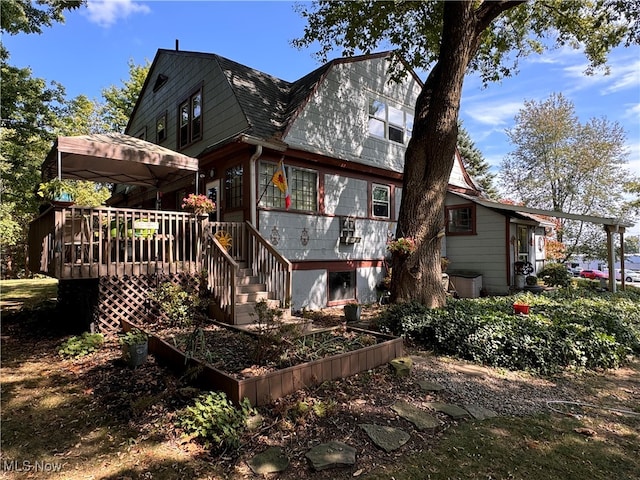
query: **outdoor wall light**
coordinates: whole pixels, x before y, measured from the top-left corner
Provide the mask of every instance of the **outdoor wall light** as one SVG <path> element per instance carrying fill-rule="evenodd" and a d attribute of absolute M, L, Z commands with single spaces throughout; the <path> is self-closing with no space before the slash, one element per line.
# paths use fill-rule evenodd
<path fill-rule="evenodd" d="M 300 238 L 300 241 L 303 246 L 305 246 L 308 244 L 309 240 L 310 239 L 309 234 L 306 228 L 303 228 Z"/>
<path fill-rule="evenodd" d="M 278 245 L 278 244 L 280 240 L 280 234 L 277 227 L 275 226 L 274 226 L 271 231 L 270 238 L 272 245 Z"/>

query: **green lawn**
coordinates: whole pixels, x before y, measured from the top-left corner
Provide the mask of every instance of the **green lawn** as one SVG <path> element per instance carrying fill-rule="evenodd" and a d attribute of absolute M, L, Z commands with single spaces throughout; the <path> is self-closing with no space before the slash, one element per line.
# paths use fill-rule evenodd
<path fill-rule="evenodd" d="M 7 280 L 0 281 L 0 306 L 2 311 L 13 310 L 17 310 L 22 307 L 29 308 L 49 299 L 55 299 L 57 295 L 57 287 L 58 283 L 57 279 L 49 278 L 41 278 L 37 279 Z"/>

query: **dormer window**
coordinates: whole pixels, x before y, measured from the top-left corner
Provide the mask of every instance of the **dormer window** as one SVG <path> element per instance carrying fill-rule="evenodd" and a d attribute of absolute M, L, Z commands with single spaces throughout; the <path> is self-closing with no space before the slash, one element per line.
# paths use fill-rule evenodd
<path fill-rule="evenodd" d="M 397 143 L 405 144 L 409 141 L 413 127 L 414 116 L 404 110 L 394 107 L 383 101 L 376 99 L 370 99 L 369 104 L 369 135 L 388 140 Z"/>

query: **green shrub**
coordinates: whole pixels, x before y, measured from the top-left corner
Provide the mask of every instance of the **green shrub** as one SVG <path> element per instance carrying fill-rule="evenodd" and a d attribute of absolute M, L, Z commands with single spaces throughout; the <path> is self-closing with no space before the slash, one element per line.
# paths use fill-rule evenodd
<path fill-rule="evenodd" d="M 98 350 L 103 345 L 104 341 L 103 335 L 98 333 L 93 334 L 88 332 L 85 332 L 79 336 L 75 336 L 71 337 L 64 342 L 63 342 L 58 351 L 58 354 L 63 357 L 78 358 Z"/>
<path fill-rule="evenodd" d="M 197 295 L 187 292 L 180 286 L 166 281 L 154 290 L 148 293 L 148 297 L 152 300 L 158 303 L 160 307 L 171 323 L 178 326 L 186 326 L 190 325 L 200 306 L 200 299 Z"/>
<path fill-rule="evenodd" d="M 538 274 L 538 277 L 542 279 L 546 286 L 551 286 L 567 287 L 571 284 L 572 274 L 567 269 L 565 265 L 558 263 L 550 263 L 543 268 Z"/>
<path fill-rule="evenodd" d="M 381 330 L 397 335 L 401 335 L 436 353 L 452 355 L 489 365 L 541 373 L 551 373 L 565 367 L 614 368 L 623 363 L 629 354 L 640 353 L 640 292 L 621 292 L 614 294 L 587 289 L 568 288 L 537 295 L 529 293 L 512 296 L 475 299 L 450 300 L 445 307 L 431 310 L 417 304 L 392 305 L 382 313 L 378 321 Z M 528 316 L 514 315 L 512 306 L 514 302 L 530 304 L 533 312 Z"/>
<path fill-rule="evenodd" d="M 126 346 L 143 344 L 147 342 L 148 338 L 147 334 L 143 331 L 137 328 L 134 328 L 120 336 L 119 340 L 120 346 Z"/>
<path fill-rule="evenodd" d="M 211 448 L 217 451 L 221 451 L 228 448 L 237 449 L 240 445 L 240 439 L 247 426 L 247 421 L 251 415 L 255 415 L 256 411 L 252 408 L 248 399 L 243 399 L 238 407 L 234 406 L 227 398 L 223 392 L 211 392 L 201 395 L 196 399 L 194 405 L 187 407 L 178 413 L 177 423 L 185 432 L 201 440 L 207 448 Z"/>

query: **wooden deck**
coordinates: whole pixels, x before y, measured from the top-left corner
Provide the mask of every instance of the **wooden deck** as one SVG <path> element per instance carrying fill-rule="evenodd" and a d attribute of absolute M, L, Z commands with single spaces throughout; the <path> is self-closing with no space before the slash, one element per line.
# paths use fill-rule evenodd
<path fill-rule="evenodd" d="M 108 207 L 90 208 L 73 206 L 69 207 L 55 207 L 46 211 L 31 224 L 29 235 L 30 267 L 32 271 L 46 274 L 59 279 L 98 278 L 104 276 L 135 276 L 159 273 L 170 274 L 181 272 L 196 273 L 201 269 L 203 242 L 208 221 L 206 217 L 197 217 L 190 213 L 150 210 L 112 208 Z"/>
<path fill-rule="evenodd" d="M 292 271 L 290 262 L 285 258 L 248 222 L 209 222 L 208 217 L 182 212 L 102 207 L 92 208 L 71 206 L 50 208 L 31 223 L 29 234 L 29 264 L 32 271 L 46 274 L 61 280 L 60 284 L 68 285 L 69 297 L 89 296 L 88 292 L 74 293 L 73 288 L 81 288 L 82 283 L 75 280 L 97 279 L 99 316 L 106 329 L 112 330 L 120 324 L 120 319 L 132 315 L 141 315 L 147 304 L 147 291 L 161 281 L 171 281 L 206 289 L 213 302 L 212 307 L 219 320 L 234 324 L 238 321 L 235 308 L 237 303 L 236 286 L 249 278 L 264 286 L 270 299 L 277 300 L 282 308 L 289 305 L 291 294 Z"/>

